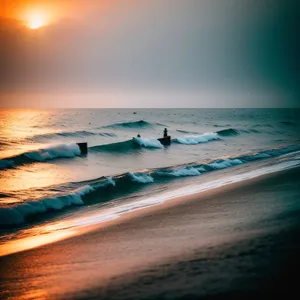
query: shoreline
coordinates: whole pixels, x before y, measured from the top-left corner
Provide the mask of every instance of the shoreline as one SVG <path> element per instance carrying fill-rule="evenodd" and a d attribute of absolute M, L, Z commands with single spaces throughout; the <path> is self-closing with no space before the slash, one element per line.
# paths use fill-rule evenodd
<path fill-rule="evenodd" d="M 132 219 L 139 218 L 156 213 L 162 210 L 171 209 L 174 207 L 184 205 L 187 203 L 203 198 L 217 195 L 221 192 L 226 193 L 226 192 L 248 186 L 248 184 L 254 184 L 285 173 L 293 172 L 293 170 L 297 171 L 300 167 L 299 165 L 256 175 L 251 178 L 242 179 L 235 182 L 226 182 L 219 186 L 209 187 L 194 193 L 169 198 L 165 199 L 161 202 L 139 208 L 107 218 L 95 224 L 59 231 L 55 231 L 49 234 L 45 234 L 38 236 L 28 237 L 21 239 L 19 239 L 0 245 L 0 258 L 9 255 L 20 252 L 33 250 L 33 249 L 55 243 L 87 234 L 88 234 L 96 230 L 104 230 L 109 227 L 114 226 L 118 226 L 124 222 L 130 221 Z M 235 177 L 236 175 L 226 177 Z M 241 173 L 245 175 L 249 173 Z M 207 183 L 213 182 L 212 180 Z"/>
<path fill-rule="evenodd" d="M 139 299 L 139 294 L 131 296 L 123 291 L 131 292 L 158 293 L 158 291 L 167 287 L 170 279 L 172 288 L 181 288 L 185 290 L 184 276 L 192 276 L 192 282 L 205 278 L 204 282 L 213 276 L 219 277 L 218 273 L 227 272 L 227 268 L 216 271 L 209 268 L 210 276 L 205 273 L 193 273 L 194 263 L 200 263 L 200 269 L 213 262 L 220 254 L 222 267 L 224 256 L 234 259 L 234 264 L 240 265 L 240 259 L 247 259 L 247 268 L 251 268 L 253 246 L 264 236 L 270 237 L 261 245 L 255 246 L 256 251 L 262 251 L 272 235 L 287 231 L 288 223 L 284 223 L 272 221 L 274 215 L 281 213 L 279 204 L 289 207 L 289 201 L 293 201 L 299 193 L 299 179 L 300 167 L 266 175 L 224 187 L 180 198 L 160 205 L 130 213 L 110 222 L 110 226 L 91 226 L 88 232 L 51 244 L 6 256 L 0 258 L 1 267 L 2 291 L 12 291 L 8 296 L 32 295 L 42 290 L 47 295 L 46 299 L 100 299 L 123 299 Z M 188 271 L 179 271 L 180 261 L 186 261 Z M 288 202 L 286 198 L 286 190 L 290 189 L 291 182 L 294 189 Z M 174 284 L 172 277 L 174 271 L 183 281 Z M 240 269 L 230 269 L 229 267 L 228 279 Z M 145 276 L 152 278 L 143 283 L 135 283 Z M 274 250 L 274 237 L 269 248 Z M 250 257 L 239 254 L 249 252 Z M 278 197 L 277 201 L 272 201 L 273 197 Z M 163 280 L 167 285 L 159 284 Z M 52 284 L 60 281 L 59 285 Z M 264 268 L 260 266 L 260 271 Z"/>

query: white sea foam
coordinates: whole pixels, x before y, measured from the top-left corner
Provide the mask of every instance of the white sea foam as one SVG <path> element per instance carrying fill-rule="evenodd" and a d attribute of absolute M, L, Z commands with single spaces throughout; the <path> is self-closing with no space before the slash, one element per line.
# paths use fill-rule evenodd
<path fill-rule="evenodd" d="M 229 160 L 225 160 L 220 162 L 216 162 L 208 164 L 206 165 L 212 167 L 214 169 L 222 169 L 237 165 L 244 163 L 241 160 L 237 159 L 227 159 Z"/>
<path fill-rule="evenodd" d="M 157 139 L 151 138 L 137 138 L 139 137 L 135 138 L 135 140 L 140 146 L 148 148 L 163 148 L 163 146 Z"/>
<path fill-rule="evenodd" d="M 145 199 L 135 202 L 118 207 L 113 213 L 115 214 L 117 213 L 121 214 L 124 213 L 129 212 L 138 208 L 145 207 L 153 205 L 162 203 L 169 200 L 180 197 L 194 194 L 212 189 L 221 187 L 230 184 L 240 182 L 258 177 L 267 174 L 269 174 L 288 169 L 295 167 L 300 165 L 299 161 L 293 160 L 295 161 L 289 161 L 283 162 L 273 165 L 264 167 L 237 175 L 227 176 L 221 179 L 215 180 L 201 184 L 187 186 L 183 188 L 177 189 L 170 192 L 166 192 L 156 195 L 148 197 Z"/>
<path fill-rule="evenodd" d="M 105 212 L 99 213 L 75 220 L 75 226 L 83 226 L 100 223 L 115 219 L 124 214 L 149 207 L 161 204 L 165 202 L 179 197 L 186 196 L 221 187 L 229 184 L 236 183 L 255 178 L 263 175 L 277 172 L 283 170 L 295 167 L 300 165 L 299 161 L 289 161 L 285 162 L 282 162 L 278 164 L 264 167 L 237 175 L 227 176 L 226 177 L 201 184 L 195 185 L 191 185 L 168 192 L 166 192 L 155 195 L 133 202 L 118 206 Z"/>
<path fill-rule="evenodd" d="M 194 167 L 197 171 L 201 173 L 202 172 L 206 172 L 205 168 L 202 166 L 198 167 Z"/>
<path fill-rule="evenodd" d="M 219 138 L 217 133 L 210 132 L 212 133 L 205 133 L 201 135 L 191 135 L 180 137 L 173 139 L 174 142 L 187 145 L 193 145 L 201 143 L 205 143 L 211 141 L 220 139 Z"/>
<path fill-rule="evenodd" d="M 45 161 L 50 160 L 61 157 L 62 158 L 69 158 L 77 156 L 81 154 L 79 146 L 75 143 L 71 143 L 73 144 L 64 144 L 52 146 L 47 148 L 41 149 L 34 151 L 33 151 L 23 154 L 27 157 L 33 160 L 40 161 Z"/>
<path fill-rule="evenodd" d="M 160 204 L 178 197 L 185 196 L 197 193 L 250 179 L 267 174 L 273 173 L 298 166 L 300 165 L 299 160 L 295 160 L 291 161 L 286 161 L 276 164 L 264 167 L 240 174 L 229 176 L 216 180 L 196 185 L 186 186 L 182 188 L 158 194 L 133 202 L 122 205 L 91 215 L 74 219 L 68 223 L 67 228 L 65 224 L 56 226 L 56 230 L 52 232 L 44 240 L 42 235 L 29 237 L 30 243 L 22 243 L 23 239 L 12 241 L 10 243 L 11 247 L 7 248 L 7 246 L 0 247 L 0 255 L 6 255 L 38 246 L 66 238 L 74 234 L 74 228 L 97 224 L 109 221 L 120 217 L 120 215 L 152 206 Z M 12 219 L 15 224 L 20 224 L 24 221 L 22 215 L 17 211 L 11 208 L 12 209 L 0 209 L 0 220 L 6 220 L 6 224 L 12 224 Z M 91 191 L 91 187 L 85 187 L 77 191 L 79 194 Z"/>
<path fill-rule="evenodd" d="M 256 153 L 258 154 L 254 154 L 253 157 L 261 159 L 259 158 L 269 158 L 272 156 L 266 153 Z"/>
<path fill-rule="evenodd" d="M 66 195 L 50 198 L 46 198 L 39 201 L 32 201 L 28 202 L 12 207 L 0 208 L 0 225 L 17 225 L 21 224 L 25 222 L 26 217 L 38 214 L 39 213 L 44 213 L 50 210 L 54 210 L 58 211 L 71 206 L 78 206 L 85 205 L 81 197 L 95 190 L 90 186 L 85 186 L 78 189 L 73 192 L 73 193 Z"/>
<path fill-rule="evenodd" d="M 168 175 L 177 177 L 194 176 L 199 176 L 201 173 L 196 168 L 190 167 L 186 167 L 182 168 L 176 169 L 172 171 L 167 173 Z"/>
<path fill-rule="evenodd" d="M 129 173 L 129 177 L 130 176 L 132 181 L 142 183 L 150 183 L 154 182 L 154 179 L 149 175 L 145 173 Z"/>

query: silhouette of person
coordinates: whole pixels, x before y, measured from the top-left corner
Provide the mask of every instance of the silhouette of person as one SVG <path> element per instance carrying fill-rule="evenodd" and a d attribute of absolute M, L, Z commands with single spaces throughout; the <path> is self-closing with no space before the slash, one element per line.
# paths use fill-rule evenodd
<path fill-rule="evenodd" d="M 167 137 L 168 136 L 168 132 L 166 127 L 164 130 L 164 137 Z"/>
<path fill-rule="evenodd" d="M 139 133 L 138 133 L 137 137 L 140 138 L 141 137 Z"/>

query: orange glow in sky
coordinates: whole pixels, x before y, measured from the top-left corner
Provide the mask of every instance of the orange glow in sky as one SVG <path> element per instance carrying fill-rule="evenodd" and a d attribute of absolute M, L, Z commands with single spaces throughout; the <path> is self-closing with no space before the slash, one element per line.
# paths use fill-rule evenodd
<path fill-rule="evenodd" d="M 25 19 L 24 21 L 27 27 L 31 29 L 37 29 L 44 26 L 48 25 L 51 21 L 51 19 L 49 15 L 43 11 L 35 10 L 27 12 L 24 17 Z"/>
<path fill-rule="evenodd" d="M 30 4 L 20 9 L 19 14 L 19 18 L 24 22 L 25 26 L 31 29 L 38 29 L 45 26 L 50 25 L 50 24 L 55 22 L 59 19 L 60 15 L 60 11 L 59 11 L 57 6 L 54 6 L 55 2 L 51 4 L 52 3 L 43 2 L 39 3 L 35 3 L 30 5 Z"/>
<path fill-rule="evenodd" d="M 32 29 L 37 29 L 51 24 L 57 21 L 62 17 L 63 13 L 67 11 L 66 1 L 48 0 L 13 0 L 15 1 L 7 0 L 0 0 L 3 3 L 0 3 L 0 16 L 11 18 L 21 21 L 27 28 Z"/>
<path fill-rule="evenodd" d="M 53 24 L 60 21 L 62 19 L 81 19 L 88 18 L 89 13 L 94 13 L 96 9 L 102 14 L 106 9 L 114 7 L 117 8 L 121 6 L 111 5 L 111 0 L 100 0 L 98 1 L 90 0 L 21 0 L 0 0 L 0 17 L 11 18 L 19 21 L 29 29 L 36 29 Z"/>

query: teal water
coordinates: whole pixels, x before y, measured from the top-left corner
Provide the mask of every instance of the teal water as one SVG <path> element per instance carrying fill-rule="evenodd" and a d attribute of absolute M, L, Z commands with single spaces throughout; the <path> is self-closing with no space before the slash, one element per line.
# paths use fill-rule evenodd
<path fill-rule="evenodd" d="M 55 219 L 63 219 L 70 214 L 81 214 L 88 207 L 94 211 L 103 209 L 103 206 L 119 204 L 191 183 L 200 184 L 212 172 L 231 172 L 232 168 L 247 168 L 262 160 L 280 160 L 282 156 L 295 153 L 300 150 L 299 136 L 300 128 L 300 110 L 293 109 L 103 109 L 66 110 L 0 110 L 0 226 L 5 237 L 8 228 L 13 228 L 13 232 Z M 172 145 L 164 147 L 156 139 L 162 136 L 165 127 L 172 138 Z M 88 142 L 89 152 L 87 156 L 81 156 L 76 142 Z M 138 133 L 142 136 L 137 142 L 132 140 Z"/>

